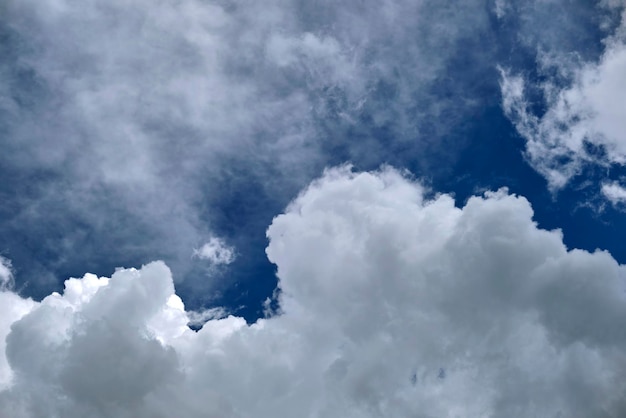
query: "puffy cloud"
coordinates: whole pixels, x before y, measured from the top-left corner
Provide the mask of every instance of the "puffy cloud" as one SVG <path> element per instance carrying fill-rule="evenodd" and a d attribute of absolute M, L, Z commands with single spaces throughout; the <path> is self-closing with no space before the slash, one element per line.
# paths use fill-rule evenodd
<path fill-rule="evenodd" d="M 170 270 L 160 261 L 136 270 L 119 270 L 109 279 L 88 275 L 67 281 L 63 295 L 54 294 L 26 309 L 27 315 L 15 315 L 6 342 L 6 356 L 14 376 L 12 385 L 0 393 L 0 417 L 249 417 L 302 416 L 313 417 L 450 416 L 487 417 L 567 416 L 620 417 L 626 413 L 624 374 L 626 370 L 624 318 L 626 311 L 624 288 L 625 269 L 607 253 L 566 249 L 560 232 L 537 229 L 529 202 L 502 190 L 471 198 L 460 208 L 449 195 L 432 195 L 419 184 L 389 167 L 373 173 L 354 173 L 347 167 L 329 170 L 299 195 L 268 229 L 268 258 L 278 266 L 281 314 L 249 325 L 237 317 L 209 320 L 197 334 L 186 327 L 188 318 L 181 300 L 175 294 Z M 5 310 L 26 302 L 9 291 L 10 301 L 0 305 Z"/>
<path fill-rule="evenodd" d="M 215 237 L 210 237 L 212 238 L 199 249 L 194 249 L 193 255 L 199 258 L 207 260 L 214 265 L 230 264 L 235 260 L 236 254 L 234 248 L 226 244 L 222 239 Z"/>
<path fill-rule="evenodd" d="M 11 325 L 31 310 L 36 303 L 29 299 L 24 299 L 12 292 L 14 280 L 10 260 L 0 256 L 0 353 L 4 353 L 6 348 L 5 340 L 10 330 Z M 4 354 L 0 354 L 0 390 L 5 388 L 11 384 L 12 378 L 12 373 Z"/>
<path fill-rule="evenodd" d="M 606 167 L 614 164 L 623 166 L 626 161 L 625 113 L 626 103 L 623 92 L 626 88 L 626 82 L 623 75 L 626 71 L 626 46 L 624 42 L 625 19 L 622 14 L 622 22 L 603 41 L 604 51 L 599 60 L 586 60 L 578 53 L 539 49 L 538 54 L 539 70 L 546 80 L 538 84 L 545 103 L 545 111 L 538 114 L 532 110 L 537 104 L 528 99 L 527 88 L 532 82 L 503 69 L 501 87 L 504 110 L 526 142 L 526 154 L 531 165 L 546 178 L 551 189 L 557 190 L 565 186 L 570 179 L 578 174 L 586 164 L 598 164 Z M 610 9 L 624 11 L 624 2 L 605 2 L 604 6 Z"/>
<path fill-rule="evenodd" d="M 601 190 L 603 195 L 614 205 L 626 202 L 626 188 L 625 188 L 617 182 L 607 182 L 602 185 Z"/>
<path fill-rule="evenodd" d="M 11 325 L 28 313 L 36 304 L 32 299 L 24 299 L 12 292 L 4 290 L 0 292 L 0 344 L 0 375 L 0 391 L 6 388 L 13 382 L 13 373 L 5 355 L 6 347 L 6 337 L 9 333 L 11 329 Z"/>

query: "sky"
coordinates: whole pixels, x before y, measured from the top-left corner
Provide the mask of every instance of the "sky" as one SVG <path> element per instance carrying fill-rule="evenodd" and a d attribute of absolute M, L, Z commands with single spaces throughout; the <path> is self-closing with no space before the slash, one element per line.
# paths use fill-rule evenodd
<path fill-rule="evenodd" d="M 0 0 L 0 418 L 342 417 L 565 417 L 620 418 L 626 415 L 626 245 L 626 3 L 622 0 L 350 0 L 344 1 L 250 0 Z"/>

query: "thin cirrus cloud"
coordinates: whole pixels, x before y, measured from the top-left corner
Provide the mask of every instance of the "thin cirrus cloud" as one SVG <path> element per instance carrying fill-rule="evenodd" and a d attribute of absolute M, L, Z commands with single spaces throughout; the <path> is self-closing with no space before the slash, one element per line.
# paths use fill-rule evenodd
<path fill-rule="evenodd" d="M 80 270 L 84 264 L 113 267 L 162 257 L 182 281 L 192 267 L 188 254 L 216 233 L 217 206 L 246 195 L 240 184 L 258 183 L 257 190 L 279 208 L 336 156 L 374 166 L 410 148 L 417 151 L 451 126 L 450 117 L 459 118 L 481 101 L 457 87 L 456 95 L 440 94 L 432 87 L 443 79 L 462 80 L 465 73 L 442 77 L 461 50 L 459 41 L 476 40 L 488 29 L 489 15 L 481 0 L 457 4 L 427 1 L 309 3 L 296 1 L 241 2 L 231 1 L 93 1 L 85 2 L 24 0 L 5 3 L 0 24 L 4 53 L 12 58 L 0 63 L 0 124 L 3 134 L 0 173 L 7 179 L 0 191 L 13 205 L 0 212 L 0 230 L 21 277 L 31 277 L 29 290 L 39 285 L 48 291 L 56 288 L 55 273 Z M 476 65 L 481 68 L 493 62 L 481 56 Z"/>
<path fill-rule="evenodd" d="M 566 249 L 560 232 L 538 229 L 529 202 L 504 190 L 470 198 L 462 208 L 447 194 L 426 198 L 427 189 L 392 168 L 360 173 L 341 167 L 329 170 L 310 185 L 269 225 L 267 255 L 279 270 L 280 313 L 249 325 L 241 318 L 210 319 L 198 333 L 187 329 L 188 315 L 175 290 L 170 270 L 160 261 L 138 269 L 120 270 L 109 279 L 90 275 L 66 281 L 64 294 L 52 294 L 38 304 L 7 291 L 0 294 L 6 356 L 0 364 L 5 381 L 0 397 L 0 417 L 250 417 L 302 416 L 309 417 L 449 416 L 548 416 L 620 417 L 626 413 L 624 373 L 625 270 L 607 253 Z"/>
<path fill-rule="evenodd" d="M 504 111 L 514 124 L 518 132 L 526 141 L 526 155 L 531 165 L 545 177 L 551 190 L 556 191 L 564 187 L 588 165 L 598 165 L 603 167 L 622 166 L 626 163 L 626 124 L 626 102 L 623 92 L 626 88 L 626 80 L 623 75 L 626 71 L 626 46 L 624 42 L 625 25 L 624 6 L 621 1 L 599 3 L 615 13 L 622 13 L 621 22 L 612 29 L 606 20 L 599 20 L 600 25 L 598 29 L 608 33 L 603 40 L 604 52 L 596 59 L 587 59 L 576 52 L 564 51 L 542 45 L 538 46 L 537 59 L 539 71 L 546 79 L 539 84 L 546 110 L 538 114 L 532 110 L 533 104 L 529 98 L 527 89 L 534 84 L 508 68 L 501 69 L 501 87 Z"/>

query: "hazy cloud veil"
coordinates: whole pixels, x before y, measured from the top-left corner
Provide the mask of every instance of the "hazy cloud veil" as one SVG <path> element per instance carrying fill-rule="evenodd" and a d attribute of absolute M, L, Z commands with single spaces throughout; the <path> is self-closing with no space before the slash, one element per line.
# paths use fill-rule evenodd
<path fill-rule="evenodd" d="M 230 201 L 249 206 L 262 197 L 279 209 L 330 162 L 334 164 L 350 159 L 373 167 L 394 157 L 397 150 L 419 149 L 434 141 L 432 133 L 449 129 L 449 115 L 460 118 L 470 101 L 459 89 L 454 99 L 431 90 L 458 49 L 457 42 L 478 37 L 488 21 L 481 1 L 465 2 L 462 7 L 431 1 L 344 3 L 321 2 L 314 6 L 298 1 L 241 2 L 237 1 L 81 1 L 5 1 L 0 22 L 5 49 L 12 59 L 2 64 L 1 128 L 3 133 L 2 174 L 7 180 L 0 192 L 16 206 L 4 208 L 0 221 L 9 256 L 25 275 L 40 277 L 29 285 L 42 287 L 44 294 L 55 288 L 60 271 L 78 271 L 86 264 L 99 265 L 111 258 L 119 264 L 146 262 L 156 257 L 166 259 L 177 274 L 177 281 L 193 277 L 189 255 L 215 235 L 214 224 L 228 215 Z M 245 184 L 253 184 L 258 197 L 246 198 Z M 45 235 L 47 240 L 33 240 L 33 235 Z M 261 213 L 264 223 L 272 217 Z"/>

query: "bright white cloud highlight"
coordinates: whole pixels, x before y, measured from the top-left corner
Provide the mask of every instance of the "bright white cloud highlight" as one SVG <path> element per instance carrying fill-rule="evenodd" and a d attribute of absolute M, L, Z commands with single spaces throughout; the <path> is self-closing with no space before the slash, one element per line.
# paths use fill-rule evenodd
<path fill-rule="evenodd" d="M 199 258 L 207 260 L 214 265 L 226 265 L 232 263 L 236 257 L 235 248 L 228 246 L 221 238 L 213 237 L 200 248 L 194 250 L 193 255 Z"/>
<path fill-rule="evenodd" d="M 626 202 L 626 188 L 625 188 L 617 182 L 613 182 L 611 183 L 604 183 L 601 189 L 602 193 L 613 205 L 617 205 L 617 204 Z"/>
<path fill-rule="evenodd" d="M 353 173 L 346 167 L 328 171 L 305 190 L 268 228 L 268 258 L 278 266 L 281 314 L 249 326 L 238 317 L 210 320 L 197 334 L 185 327 L 189 318 L 175 292 L 169 269 L 160 261 L 136 270 L 119 270 L 109 279 L 91 275 L 67 281 L 64 295 L 52 294 L 37 305 L 6 291 L 0 296 L 10 298 L 0 309 L 9 310 L 26 303 L 28 314 L 11 316 L 2 373 L 13 373 L 13 385 L 0 394 L 0 415 L 13 418 L 38 417 L 311 417 L 529 417 L 622 417 L 626 412 L 624 373 L 626 368 L 624 319 L 626 315 L 622 267 L 606 252 L 567 251 L 560 232 L 537 229 L 529 202 L 503 190 L 472 198 L 460 209 L 448 194 L 425 199 L 423 187 L 390 168 L 373 173 Z"/>
<path fill-rule="evenodd" d="M 598 62 L 580 62 L 568 55 L 539 51 L 538 62 L 541 70 L 548 74 L 557 74 L 540 85 L 547 107 L 545 114 L 537 115 L 531 112 L 525 89 L 529 81 L 503 70 L 501 86 L 504 110 L 526 142 L 527 157 L 532 166 L 545 177 L 551 190 L 557 190 L 565 186 L 570 179 L 579 173 L 583 165 L 589 163 L 605 165 L 626 163 L 626 76 L 626 45 L 624 41 L 625 19 L 613 35 L 604 40 L 605 51 Z M 560 87 L 565 80 L 569 80 L 566 87 Z M 623 8 L 622 3 L 611 6 Z"/>

